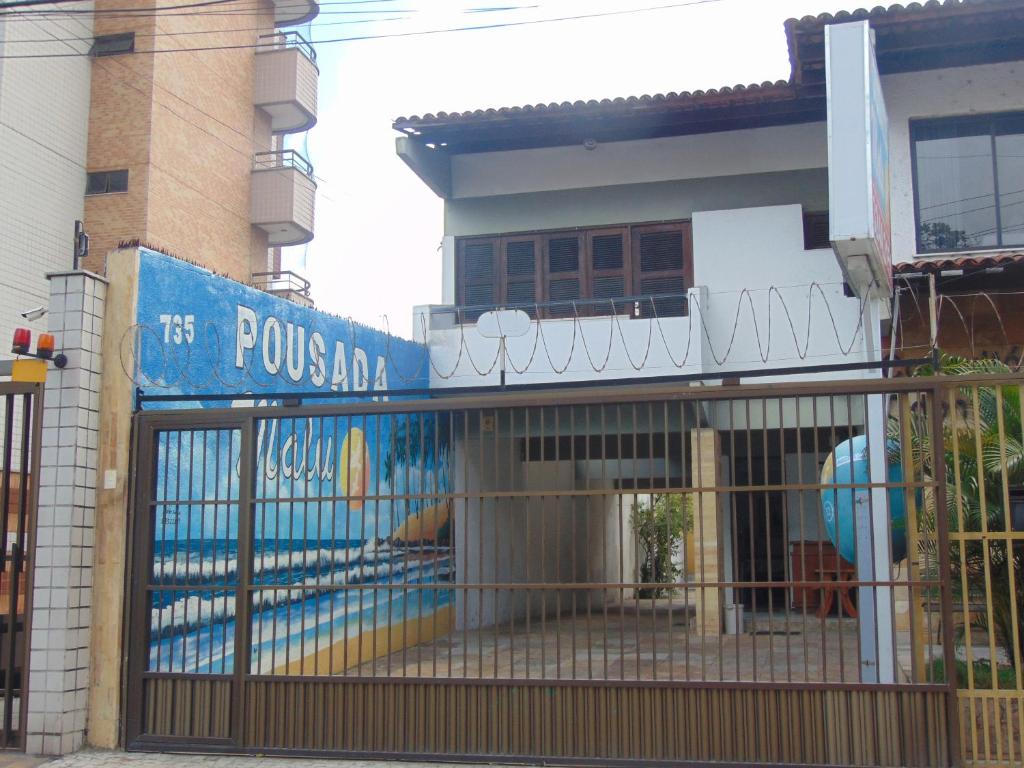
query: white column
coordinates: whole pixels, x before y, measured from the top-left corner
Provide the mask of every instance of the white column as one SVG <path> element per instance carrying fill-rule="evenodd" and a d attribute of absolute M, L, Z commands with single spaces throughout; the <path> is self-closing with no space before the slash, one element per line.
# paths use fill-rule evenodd
<path fill-rule="evenodd" d="M 895 664 L 893 622 L 893 595 L 890 587 L 858 587 L 858 609 L 861 651 L 861 682 L 891 683 L 895 681 Z M 854 510 L 856 533 L 856 570 L 858 581 L 889 581 L 892 560 L 890 538 L 891 525 L 886 488 L 872 488 L 868 495 L 869 503 Z M 885 395 L 867 395 L 865 422 L 868 436 L 867 445 L 871 483 L 885 483 L 887 478 Z M 870 299 L 865 302 L 863 329 L 865 360 L 871 362 L 881 361 L 881 347 L 879 301 Z M 881 378 L 881 369 L 870 376 Z"/>
<path fill-rule="evenodd" d="M 55 335 L 57 351 L 67 354 L 68 362 L 64 369 L 49 369 L 45 393 L 37 520 L 29 664 L 26 751 L 31 754 L 59 755 L 79 749 L 84 743 L 87 709 L 92 575 L 101 362 L 100 350 L 106 287 L 104 279 L 86 272 L 49 274 L 50 298 L 46 319 L 49 331 Z"/>

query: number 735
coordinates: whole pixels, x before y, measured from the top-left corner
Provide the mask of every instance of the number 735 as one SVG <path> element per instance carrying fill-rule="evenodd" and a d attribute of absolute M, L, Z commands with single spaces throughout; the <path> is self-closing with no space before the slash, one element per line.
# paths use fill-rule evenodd
<path fill-rule="evenodd" d="M 191 344 L 195 336 L 195 315 L 161 314 L 158 321 L 164 326 L 164 339 L 165 343 L 181 344 L 183 342 Z"/>

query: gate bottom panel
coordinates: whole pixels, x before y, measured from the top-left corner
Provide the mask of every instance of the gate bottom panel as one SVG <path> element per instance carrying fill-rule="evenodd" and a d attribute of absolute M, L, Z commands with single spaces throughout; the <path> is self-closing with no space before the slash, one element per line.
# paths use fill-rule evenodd
<path fill-rule="evenodd" d="M 949 766 L 947 694 L 940 690 L 839 688 L 649 687 L 609 684 L 601 685 L 463 682 L 300 680 L 247 680 L 242 708 L 242 736 L 235 749 L 244 752 L 283 752 L 447 758 L 477 757 L 512 760 L 716 762 L 805 765 Z M 159 678 L 146 680 L 147 725 L 162 725 L 163 731 L 146 733 L 131 748 L 187 749 L 190 736 L 201 750 L 203 738 L 227 736 L 230 683 L 212 684 L 205 680 Z"/>

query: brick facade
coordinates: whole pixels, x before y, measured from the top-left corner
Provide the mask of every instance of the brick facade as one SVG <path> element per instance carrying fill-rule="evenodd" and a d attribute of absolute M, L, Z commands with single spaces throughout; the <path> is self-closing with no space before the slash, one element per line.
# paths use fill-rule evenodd
<path fill-rule="evenodd" d="M 121 240 L 137 238 L 200 263 L 239 280 L 248 281 L 252 272 L 267 269 L 267 234 L 250 224 L 250 177 L 254 153 L 271 149 L 270 118 L 253 105 L 254 49 L 237 49 L 110 56 L 94 60 L 88 155 L 88 170 L 129 169 L 128 192 L 85 197 L 86 225 L 92 239 L 88 268 L 103 272 L 106 255 Z M 137 51 L 249 45 L 256 43 L 260 33 L 273 30 L 273 9 L 269 0 L 261 0 L 257 15 L 207 13 L 96 17 L 96 35 L 135 31 Z M 120 0 L 98 0 L 96 8 L 127 6 Z M 127 7 L 154 7 L 154 0 L 134 0 Z"/>

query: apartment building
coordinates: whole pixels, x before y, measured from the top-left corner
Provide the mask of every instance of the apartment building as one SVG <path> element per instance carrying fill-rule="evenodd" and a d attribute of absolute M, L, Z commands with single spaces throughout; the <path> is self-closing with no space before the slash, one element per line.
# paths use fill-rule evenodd
<path fill-rule="evenodd" d="M 79 575 L 90 567 L 96 489 L 94 456 L 101 441 L 100 416 L 123 420 L 128 410 L 104 408 L 99 400 L 101 370 L 118 366 L 113 356 L 100 362 L 109 253 L 125 241 L 142 242 L 263 290 L 309 306 L 308 283 L 280 269 L 280 248 L 309 242 L 313 236 L 316 183 L 311 163 L 285 145 L 285 137 L 306 131 L 316 123 L 318 73 L 315 49 L 292 27 L 311 21 L 319 11 L 314 0 L 230 0 L 212 3 L 102 0 L 0 11 L 0 243 L 0 338 L 10 340 L 16 327 L 53 332 L 69 359 L 66 370 L 51 372 L 46 388 L 47 415 L 12 416 L 8 399 L 0 486 L 5 516 L 16 498 L 22 511 L 33 506 L 19 488 L 39 494 L 42 512 L 23 517 L 24 525 L 3 521 L 29 555 L 29 571 L 40 561 L 60 566 L 62 584 L 74 584 L 75 596 L 52 597 L 49 576 L 41 576 L 40 619 L 30 645 L 24 600 L 10 601 L 10 559 L 3 566 L 4 611 L 18 612 L 0 633 L 0 646 L 18 649 L 3 710 L 3 745 L 55 754 L 76 750 L 86 741 L 92 620 L 91 577 Z M 29 450 L 35 469 L 11 461 L 10 448 L 44 419 L 51 434 Z M 91 287 L 68 302 L 67 282 Z M 90 725 L 94 742 L 104 743 L 103 721 Z M 54 560 L 46 553 L 56 542 L 70 551 Z M 31 688 L 31 714 L 25 705 L 23 686 Z M 35 677 L 26 684 L 30 658 Z M 11 356 L 5 342 L 0 357 Z M 46 505 L 60 501 L 60 512 Z"/>
<path fill-rule="evenodd" d="M 199 6 L 155 0 L 102 0 L 85 4 L 41 6 L 0 15 L 0 130 L 5 150 L 2 160 L 0 258 L 6 288 L 0 314 L 0 336 L 7 338 L 14 327 L 27 324 L 19 313 L 47 302 L 46 274 L 75 267 L 74 222 L 83 221 L 89 252 L 79 266 L 103 275 L 107 253 L 121 241 L 138 240 L 189 258 L 236 279 L 290 292 L 291 284 L 280 278 L 280 248 L 309 242 L 313 236 L 316 182 L 311 164 L 298 153 L 284 148 L 283 136 L 309 130 L 316 122 L 318 73 L 314 48 L 290 27 L 310 21 L 319 13 L 314 0 L 243 0 Z M 308 302 L 308 286 L 300 286 L 292 297 Z M 46 318 L 35 320 L 36 331 L 46 330 Z"/>

